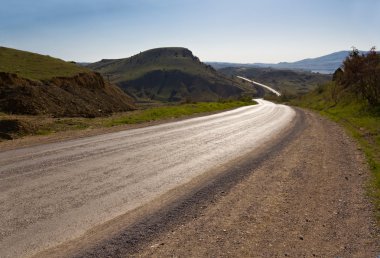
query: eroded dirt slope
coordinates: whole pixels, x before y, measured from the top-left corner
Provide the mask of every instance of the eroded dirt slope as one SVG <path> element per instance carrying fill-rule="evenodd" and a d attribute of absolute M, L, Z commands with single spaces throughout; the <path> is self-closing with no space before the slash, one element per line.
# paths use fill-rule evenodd
<path fill-rule="evenodd" d="M 47 114 L 53 115 L 58 117 L 71 116 L 76 116 L 91 117 L 108 115 L 113 112 L 127 111 L 136 109 L 131 98 L 117 87 L 104 81 L 100 74 L 91 72 L 85 73 L 81 73 L 72 77 L 55 77 L 51 79 L 42 81 L 26 79 L 15 74 L 0 72 L 0 111 L 12 114 L 26 114 L 30 115 Z"/>

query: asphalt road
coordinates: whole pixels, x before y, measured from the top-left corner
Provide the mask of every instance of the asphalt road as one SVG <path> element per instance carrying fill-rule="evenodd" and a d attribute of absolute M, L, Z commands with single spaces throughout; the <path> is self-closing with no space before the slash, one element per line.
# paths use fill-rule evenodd
<path fill-rule="evenodd" d="M 14 150 L 0 152 L 0 257 L 13 257 L 30 256 L 46 249 L 76 238 L 92 228 L 151 201 L 161 195 L 188 182 L 198 176 L 263 146 L 273 138 L 288 129 L 295 117 L 295 111 L 289 107 L 275 104 L 262 100 L 258 100 L 258 105 L 245 107 L 213 115 L 171 123 L 68 141 Z"/>

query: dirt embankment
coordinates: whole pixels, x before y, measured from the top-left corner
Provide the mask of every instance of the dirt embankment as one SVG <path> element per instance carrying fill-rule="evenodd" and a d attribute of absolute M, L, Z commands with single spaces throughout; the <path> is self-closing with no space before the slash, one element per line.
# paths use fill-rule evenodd
<path fill-rule="evenodd" d="M 110 85 L 104 81 L 100 74 L 91 72 L 87 73 L 81 73 L 73 77 L 56 77 L 49 80 L 41 81 L 37 81 L 26 79 L 10 73 L 0 72 L 0 111 L 8 113 L 36 115 L 39 114 L 50 114 L 57 117 L 64 116 L 80 116 L 89 117 L 100 116 L 115 112 L 125 111 L 134 109 L 133 100 L 116 86 Z"/>
<path fill-rule="evenodd" d="M 138 211 L 114 220 L 103 227 L 96 229 L 79 241 L 42 254 L 48 257 L 53 254 L 64 257 L 222 257 L 375 257 L 380 253 L 379 231 L 375 222 L 371 203 L 366 196 L 365 187 L 368 181 L 369 173 L 365 160 L 355 144 L 339 126 L 310 112 L 300 111 L 300 117 L 294 131 L 278 144 L 250 155 L 237 163 L 227 165 L 223 171 L 184 186 L 170 194 L 176 200 L 167 200 L 163 197 Z"/>

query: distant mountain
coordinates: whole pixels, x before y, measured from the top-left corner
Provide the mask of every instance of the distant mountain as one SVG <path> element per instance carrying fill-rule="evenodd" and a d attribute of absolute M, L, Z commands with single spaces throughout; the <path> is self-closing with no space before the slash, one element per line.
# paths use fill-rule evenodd
<path fill-rule="evenodd" d="M 124 111 L 135 109 L 132 99 L 117 87 L 109 84 L 105 82 L 99 73 L 95 73 L 87 68 L 81 67 L 72 62 L 66 62 L 57 58 L 9 48 L 0 47 L 0 111 L 5 113 L 38 115 L 36 114 L 50 114 L 56 116 L 85 116 L 89 117 L 105 115 L 113 112 Z"/>
<path fill-rule="evenodd" d="M 260 64 L 246 63 L 239 63 L 221 62 L 204 62 L 207 64 L 211 66 L 215 69 L 218 70 L 224 68 L 230 67 L 234 68 L 241 67 L 249 68 L 254 67 L 261 67 L 261 65 Z M 266 67 L 268 67 L 267 65 Z"/>
<path fill-rule="evenodd" d="M 139 101 L 213 101 L 223 98 L 237 98 L 248 91 L 253 92 L 252 87 L 243 83 L 236 78 L 227 78 L 210 66 L 203 63 L 186 48 L 174 47 L 169 48 L 158 48 L 145 51 L 131 57 L 119 59 L 104 59 L 98 62 L 87 65 L 87 67 L 101 73 L 104 77 L 117 85 Z"/>
<path fill-rule="evenodd" d="M 270 67 L 279 68 L 291 69 L 308 70 L 313 72 L 326 73 L 332 73 L 341 66 L 343 62 L 350 53 L 352 51 L 342 51 L 336 52 L 331 54 L 315 58 L 310 58 L 294 62 L 282 62 Z"/>
<path fill-rule="evenodd" d="M 299 71 L 284 69 L 265 68 L 259 67 L 227 67 L 219 69 L 219 71 L 227 76 L 233 77 L 240 76 L 246 77 L 256 81 L 267 85 L 283 93 L 294 95 L 305 94 L 319 85 L 331 80 L 331 75 L 321 74 L 304 71 L 299 70 Z"/>
<path fill-rule="evenodd" d="M 340 67 L 345 59 L 350 53 L 352 51 L 339 51 L 321 57 L 304 59 L 299 61 L 293 62 L 281 62 L 276 64 L 268 63 L 260 63 L 244 64 L 216 62 L 209 62 L 207 63 L 217 69 L 228 67 L 268 67 L 282 69 L 303 70 L 321 73 L 326 74 L 332 74 L 336 69 Z M 359 51 L 362 53 L 366 53 L 366 51 Z"/>

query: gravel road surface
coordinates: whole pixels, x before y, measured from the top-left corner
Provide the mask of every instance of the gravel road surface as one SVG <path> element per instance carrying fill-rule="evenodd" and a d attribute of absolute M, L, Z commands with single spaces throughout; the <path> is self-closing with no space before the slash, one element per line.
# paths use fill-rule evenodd
<path fill-rule="evenodd" d="M 262 149 L 275 138 L 291 129 L 297 113 L 290 107 L 274 104 L 258 99 L 259 105 L 245 107 L 209 116 L 144 128 L 130 130 L 63 142 L 0 152 L 0 257 L 15 257 L 30 256 L 82 236 L 90 230 L 148 203 L 167 192 L 185 184 L 197 177 L 220 168 L 253 151 Z"/>
<path fill-rule="evenodd" d="M 85 238 L 43 254 L 46 257 L 58 256 L 63 257 L 345 257 L 374 258 L 380 256 L 380 245 L 379 230 L 374 219 L 373 207 L 366 195 L 366 187 L 370 174 L 364 158 L 357 146 L 338 125 L 311 112 L 298 110 L 294 126 L 285 136 L 268 144 L 260 152 L 252 152 L 237 162 L 231 162 L 206 179 L 202 178 L 193 184 L 189 183 L 172 193 L 177 199 L 160 198 L 146 209 L 142 209 L 135 220 L 122 216 Z M 96 232 L 103 238 L 96 237 Z"/>
<path fill-rule="evenodd" d="M 119 244 L 112 247 L 108 241 L 81 255 L 92 256 L 99 254 L 119 254 L 123 257 L 338 257 L 380 257 L 380 233 L 374 217 L 373 207 L 366 195 L 366 188 L 370 174 L 365 159 L 357 146 L 338 125 L 313 113 L 306 111 L 299 111 L 303 117 L 298 133 L 289 137 L 282 146 L 272 149 L 269 155 L 259 163 L 255 163 L 242 179 L 236 179 L 233 174 L 228 178 L 236 182 L 229 187 L 217 187 L 213 194 L 200 195 L 196 200 L 197 204 L 178 213 L 187 218 L 170 222 L 154 237 L 146 236 L 134 245 L 129 245 L 124 241 L 114 242 Z"/>

